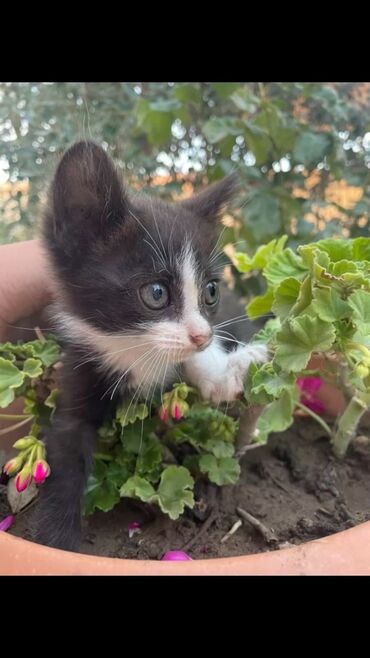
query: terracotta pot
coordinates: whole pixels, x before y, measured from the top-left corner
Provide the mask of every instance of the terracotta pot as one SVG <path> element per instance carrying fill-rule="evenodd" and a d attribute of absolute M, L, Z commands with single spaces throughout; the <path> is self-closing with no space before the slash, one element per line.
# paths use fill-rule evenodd
<path fill-rule="evenodd" d="M 239 557 L 179 562 L 145 561 L 108 558 L 85 555 L 50 549 L 10 535 L 0 531 L 0 575 L 370 575 L 370 555 L 368 549 L 370 541 L 370 521 L 356 527 L 325 538 L 295 547 L 271 552 Z"/>
<path fill-rule="evenodd" d="M 370 575 L 370 555 L 368 548 L 370 541 L 370 521 L 356 527 L 325 538 L 287 549 L 231 558 L 197 560 L 186 562 L 169 562 L 105 558 L 74 553 L 44 547 L 0 531 L 0 575 L 336 575 Z M 0 437 L 0 447 L 9 449 L 8 436 Z"/>
<path fill-rule="evenodd" d="M 160 562 L 162 561 L 116 559 L 78 554 L 44 547 L 0 531 L 0 575 L 370 575 L 370 555 L 368 548 L 370 541 L 370 521 L 356 527 L 325 538 L 287 549 L 231 558 L 197 560 L 186 562 Z M 328 414 L 334 416 L 342 411 L 345 403 L 342 395 L 336 387 L 329 383 L 323 383 L 318 396 L 323 400 Z M 326 364 L 324 359 L 316 357 L 310 362 L 310 367 L 323 370 Z M 5 435 L 2 439 L 1 448 L 8 449 L 17 436 Z M 19 412 L 20 401 L 15 401 L 12 413 Z"/>

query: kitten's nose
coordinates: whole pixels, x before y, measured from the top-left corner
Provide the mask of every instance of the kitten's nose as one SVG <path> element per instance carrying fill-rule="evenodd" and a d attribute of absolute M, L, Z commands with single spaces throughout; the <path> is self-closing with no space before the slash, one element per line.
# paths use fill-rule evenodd
<path fill-rule="evenodd" d="M 209 331 L 208 333 L 196 334 L 189 333 L 189 340 L 199 348 L 204 347 L 209 343 L 211 337 L 211 333 Z"/>

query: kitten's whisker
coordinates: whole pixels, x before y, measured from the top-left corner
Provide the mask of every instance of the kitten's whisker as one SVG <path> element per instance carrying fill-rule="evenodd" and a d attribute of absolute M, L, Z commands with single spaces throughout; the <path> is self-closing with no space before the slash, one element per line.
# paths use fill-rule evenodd
<path fill-rule="evenodd" d="M 142 222 L 138 219 L 134 214 L 129 208 L 129 212 L 132 217 L 138 222 L 141 227 L 146 233 L 152 242 L 152 245 L 149 244 L 160 260 L 164 268 L 166 269 L 166 264 L 160 252 L 160 249 L 158 245 L 151 234 Z M 146 240 L 143 241 L 147 242 Z"/>
<path fill-rule="evenodd" d="M 221 336 L 216 334 L 214 334 L 218 339 L 230 342 L 232 342 L 241 346 L 245 348 L 246 344 L 241 342 L 236 339 L 232 337 Z"/>
<path fill-rule="evenodd" d="M 155 349 L 155 347 L 147 351 L 132 363 L 129 368 L 126 369 L 123 374 L 121 374 L 118 378 L 105 392 L 101 398 L 102 400 L 108 392 L 109 392 L 112 387 L 115 387 L 113 393 L 111 397 L 111 400 L 117 387 L 122 380 L 125 375 L 139 362 L 145 357 L 149 354 L 153 352 Z"/>
<path fill-rule="evenodd" d="M 226 326 L 234 322 L 242 320 L 246 321 L 246 320 L 250 321 L 248 317 L 244 314 L 244 315 L 237 316 L 228 320 L 222 322 L 215 325 L 214 324 L 214 328 L 220 328 L 224 326 Z"/>
<path fill-rule="evenodd" d="M 142 389 L 145 383 L 145 377 L 151 367 L 157 360 L 161 355 L 159 351 L 159 353 L 153 357 L 153 359 L 148 358 L 146 362 L 145 362 L 143 366 L 144 368 L 147 364 L 149 366 L 148 367 L 144 374 L 143 374 L 141 382 L 139 386 L 134 393 L 132 397 L 129 405 L 126 412 L 123 424 L 124 426 L 128 415 L 129 411 L 135 399 L 138 400 Z"/>
<path fill-rule="evenodd" d="M 155 216 L 153 204 L 152 197 L 150 197 L 150 203 L 152 211 L 153 217 L 155 224 L 157 232 L 162 248 L 162 253 L 164 261 L 166 260 L 166 253 L 165 249 L 160 232 L 158 226 L 156 216 Z M 168 255 L 167 253 L 167 257 L 168 259 Z"/>
<path fill-rule="evenodd" d="M 155 343 L 157 341 L 152 340 L 146 342 L 137 344 L 129 347 L 118 350 L 113 351 L 104 353 L 104 357 L 111 356 L 115 354 L 122 353 L 124 352 L 151 344 Z M 93 361 L 97 361 L 101 360 L 102 356 L 102 355 L 97 353 L 96 355 L 91 358 L 87 359 L 84 361 L 78 363 L 74 368 L 75 369 Z"/>
<path fill-rule="evenodd" d="M 218 237 L 215 245 L 210 253 L 208 258 L 208 262 L 210 262 L 213 255 L 215 251 L 216 251 L 220 241 L 227 227 L 225 226 L 224 226 Z"/>

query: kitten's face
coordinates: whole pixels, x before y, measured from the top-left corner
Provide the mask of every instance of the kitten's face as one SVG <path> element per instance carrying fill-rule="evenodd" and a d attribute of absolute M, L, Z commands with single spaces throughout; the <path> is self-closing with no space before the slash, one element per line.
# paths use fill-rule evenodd
<path fill-rule="evenodd" d="M 232 193 L 235 181 L 228 178 L 187 201 L 169 204 L 147 196 L 129 198 L 123 189 L 113 165 L 103 150 L 93 144 L 84 142 L 74 146 L 65 154 L 58 168 L 52 188 L 51 208 L 45 219 L 44 234 L 60 286 L 65 326 L 74 339 L 96 346 L 100 351 L 112 354 L 112 368 L 123 368 L 129 357 L 151 351 L 160 350 L 166 363 L 180 362 L 208 345 L 212 336 L 212 318 L 219 302 L 218 281 L 222 272 L 215 253 L 216 220 L 222 206 Z"/>

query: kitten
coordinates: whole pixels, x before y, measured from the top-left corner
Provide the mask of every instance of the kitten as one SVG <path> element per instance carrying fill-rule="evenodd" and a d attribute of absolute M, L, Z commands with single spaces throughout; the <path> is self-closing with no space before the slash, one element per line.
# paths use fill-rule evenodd
<path fill-rule="evenodd" d="M 47 453 L 52 473 L 40 489 L 35 538 L 37 542 L 69 550 L 78 550 L 80 538 L 81 503 L 87 478 L 91 469 L 96 430 L 121 397 L 146 396 L 158 385 L 162 387 L 180 379 L 174 368 L 180 364 L 182 378 L 197 387 L 205 398 L 215 403 L 235 399 L 243 389 L 243 379 L 251 363 L 266 360 L 266 347 L 239 344 L 221 328 L 218 338 L 212 328 L 222 320 L 219 284 L 221 269 L 216 252 L 217 218 L 236 188 L 235 177 L 228 177 L 189 199 L 174 203 L 167 203 L 147 196 L 135 197 L 128 195 L 112 162 L 103 149 L 91 142 L 80 142 L 71 147 L 60 160 L 50 192 L 49 208 L 44 217 L 43 237 L 58 291 L 55 318 L 66 348 L 60 395 L 51 428 L 47 432 Z"/>

